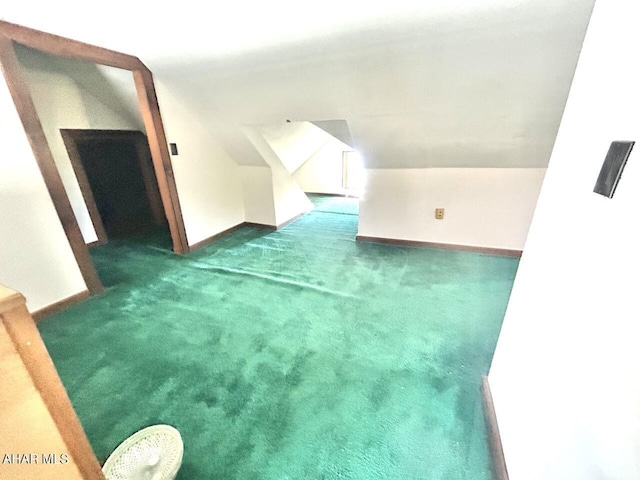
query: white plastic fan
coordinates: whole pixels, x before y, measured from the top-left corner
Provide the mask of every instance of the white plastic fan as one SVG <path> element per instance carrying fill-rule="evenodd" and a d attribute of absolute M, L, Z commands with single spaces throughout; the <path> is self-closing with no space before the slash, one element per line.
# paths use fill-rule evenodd
<path fill-rule="evenodd" d="M 121 443 L 107 459 L 102 469 L 107 480 L 173 480 L 177 474 L 182 462 L 183 450 L 183 443 L 179 432 L 174 427 L 167 425 L 155 425 L 140 430 Z"/>

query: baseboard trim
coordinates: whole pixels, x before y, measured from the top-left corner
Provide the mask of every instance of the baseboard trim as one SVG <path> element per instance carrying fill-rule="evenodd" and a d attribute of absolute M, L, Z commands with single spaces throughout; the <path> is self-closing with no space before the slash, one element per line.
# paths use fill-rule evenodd
<path fill-rule="evenodd" d="M 273 225 L 264 224 L 252 222 L 244 222 L 244 224 L 242 225 L 249 227 L 259 228 L 276 231 L 277 230 L 277 226 Z"/>
<path fill-rule="evenodd" d="M 245 222 L 242 222 L 225 230 L 214 235 L 204 239 L 194 244 L 189 246 L 189 253 L 190 253 L 211 243 L 218 239 L 231 233 L 245 226 Z"/>
<path fill-rule="evenodd" d="M 360 235 L 356 235 L 356 241 L 377 243 L 401 246 L 424 247 L 470 252 L 513 257 L 519 258 L 522 254 L 522 250 L 517 250 L 467 245 L 441 243 L 422 241 L 408 240 L 366 236 Z"/>
<path fill-rule="evenodd" d="M 91 295 L 88 289 L 77 294 L 73 295 L 55 303 L 31 313 L 32 318 L 37 322 L 39 322 L 51 315 L 67 308 L 86 299 Z"/>
<path fill-rule="evenodd" d="M 323 196 L 343 197 L 347 197 L 348 195 L 344 193 L 330 193 L 310 192 L 306 192 L 304 193 L 308 195 Z"/>
<path fill-rule="evenodd" d="M 279 230 L 296 221 L 308 213 L 308 210 L 297 215 L 285 222 L 277 226 L 276 230 Z"/>
<path fill-rule="evenodd" d="M 482 392 L 485 415 L 486 422 L 489 430 L 489 445 L 492 457 L 493 470 L 497 480 L 509 480 L 503 449 L 496 416 L 493 400 L 488 379 L 485 374 L 482 378 Z"/>
<path fill-rule="evenodd" d="M 264 229 L 274 231 L 281 229 L 305 215 L 309 212 L 304 212 L 299 214 L 287 221 L 277 226 L 251 222 L 242 222 L 221 232 L 189 246 L 189 253 L 190 253 L 211 243 L 243 227 L 251 227 Z"/>
<path fill-rule="evenodd" d="M 199 249 L 210 244 L 224 236 L 228 235 L 244 227 L 251 227 L 264 229 L 272 231 L 275 231 L 298 219 L 299 215 L 277 227 L 272 225 L 263 224 L 251 222 L 243 222 L 229 228 L 194 244 L 189 246 L 189 253 Z"/>

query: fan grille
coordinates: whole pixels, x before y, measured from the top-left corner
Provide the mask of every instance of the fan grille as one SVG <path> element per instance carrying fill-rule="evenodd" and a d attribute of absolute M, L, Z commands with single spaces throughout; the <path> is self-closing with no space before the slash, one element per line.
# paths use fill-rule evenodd
<path fill-rule="evenodd" d="M 183 453 L 183 443 L 179 432 L 174 428 L 168 425 L 156 425 L 141 430 L 128 438 L 117 447 L 104 464 L 103 471 L 107 480 L 173 480 L 181 465 Z"/>

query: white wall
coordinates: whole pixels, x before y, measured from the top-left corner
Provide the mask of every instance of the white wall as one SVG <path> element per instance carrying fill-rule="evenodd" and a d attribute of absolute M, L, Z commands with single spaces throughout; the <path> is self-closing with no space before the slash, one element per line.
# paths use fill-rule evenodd
<path fill-rule="evenodd" d="M 512 480 L 640 480 L 640 371 L 638 279 L 640 268 L 640 230 L 637 225 L 640 205 L 640 153 L 636 144 L 613 200 L 591 192 L 611 140 L 640 140 L 640 48 L 640 3 L 634 0 L 601 0 L 597 2 L 516 280 L 490 373 L 490 380 L 508 469 Z"/>
<path fill-rule="evenodd" d="M 239 167 L 241 174 L 243 189 L 243 193 L 245 216 L 245 221 L 258 224 L 276 226 L 276 216 L 274 203 L 273 182 L 271 168 L 267 166 L 262 167 L 256 166 L 246 166 L 244 165 Z"/>
<path fill-rule="evenodd" d="M 377 237 L 518 250 L 523 248 L 544 175 L 545 169 L 464 169 L 368 169 L 365 192 L 360 201 L 359 235 Z M 435 220 L 435 208 L 445 208 L 445 217 L 441 220 Z"/>
<path fill-rule="evenodd" d="M 309 211 L 314 207 L 304 192 L 285 168 L 272 167 L 274 199 L 274 204 L 276 208 L 276 226 L 280 227 L 296 217 Z"/>
<path fill-rule="evenodd" d="M 84 238 L 87 243 L 96 241 L 97 237 L 60 132 L 60 128 L 81 129 L 110 129 L 139 130 L 139 124 L 133 117 L 123 115 L 103 103 L 85 88 L 74 81 L 63 69 L 74 61 L 60 59 L 34 51 L 18 49 L 18 57 L 23 67 L 23 71 L 30 88 L 34 102 L 50 148 Z M 131 76 L 130 88 L 135 89 Z"/>
<path fill-rule="evenodd" d="M 136 126 L 141 132 L 145 132 L 144 122 L 139 108 L 137 91 L 132 81 L 132 73 L 129 71 L 107 66 L 88 63 L 73 62 L 67 60 L 64 69 L 81 87 L 89 92 L 99 101 L 113 110 L 121 117 L 125 119 L 131 124 Z"/>
<path fill-rule="evenodd" d="M 259 130 L 255 128 L 244 127 L 243 131 L 255 148 L 268 164 L 271 170 L 273 185 L 273 202 L 275 210 L 275 214 L 276 226 L 280 226 L 299 215 L 312 209 L 313 206 L 303 191 L 290 174 Z"/>
<path fill-rule="evenodd" d="M 87 290 L 35 160 L 6 85 L 4 78 L 0 74 L 0 144 L 4 147 L 0 159 L 0 283 L 25 294 L 29 311 L 35 311 L 63 299 Z"/>
<path fill-rule="evenodd" d="M 177 143 L 179 155 L 171 158 L 188 241 L 191 246 L 244 221 L 244 205 L 240 169 L 204 128 L 200 122 L 185 109 L 181 102 L 161 80 L 156 78 L 157 94 L 168 143 Z"/>
<path fill-rule="evenodd" d="M 342 185 L 343 181 L 343 151 L 351 150 L 350 147 L 335 139 L 328 142 L 318 151 L 293 173 L 293 177 L 300 186 L 305 192 L 335 194 L 344 194 L 345 190 Z"/>

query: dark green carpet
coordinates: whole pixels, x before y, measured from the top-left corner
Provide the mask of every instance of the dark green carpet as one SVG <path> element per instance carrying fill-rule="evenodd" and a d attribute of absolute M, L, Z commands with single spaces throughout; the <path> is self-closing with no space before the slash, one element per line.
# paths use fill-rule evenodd
<path fill-rule="evenodd" d="M 358 215 L 359 207 L 359 200 L 353 197 L 331 196 L 316 194 L 308 194 L 308 197 L 314 205 L 314 212 L 337 213 L 354 215 Z"/>
<path fill-rule="evenodd" d="M 406 248 L 354 242 L 358 219 L 339 203 L 334 214 L 329 204 L 314 198 L 318 209 L 276 233 L 248 227 L 184 258 L 167 252 L 168 243 L 116 242 L 93 250 L 97 268 L 109 290 L 38 325 L 98 457 L 105 458 L 125 437 L 150 424 L 167 423 L 179 428 L 185 443 L 185 457 L 178 479 L 394 479 L 491 480 L 480 393 L 481 375 L 487 373 L 517 266 L 516 259 L 423 248 Z"/>

